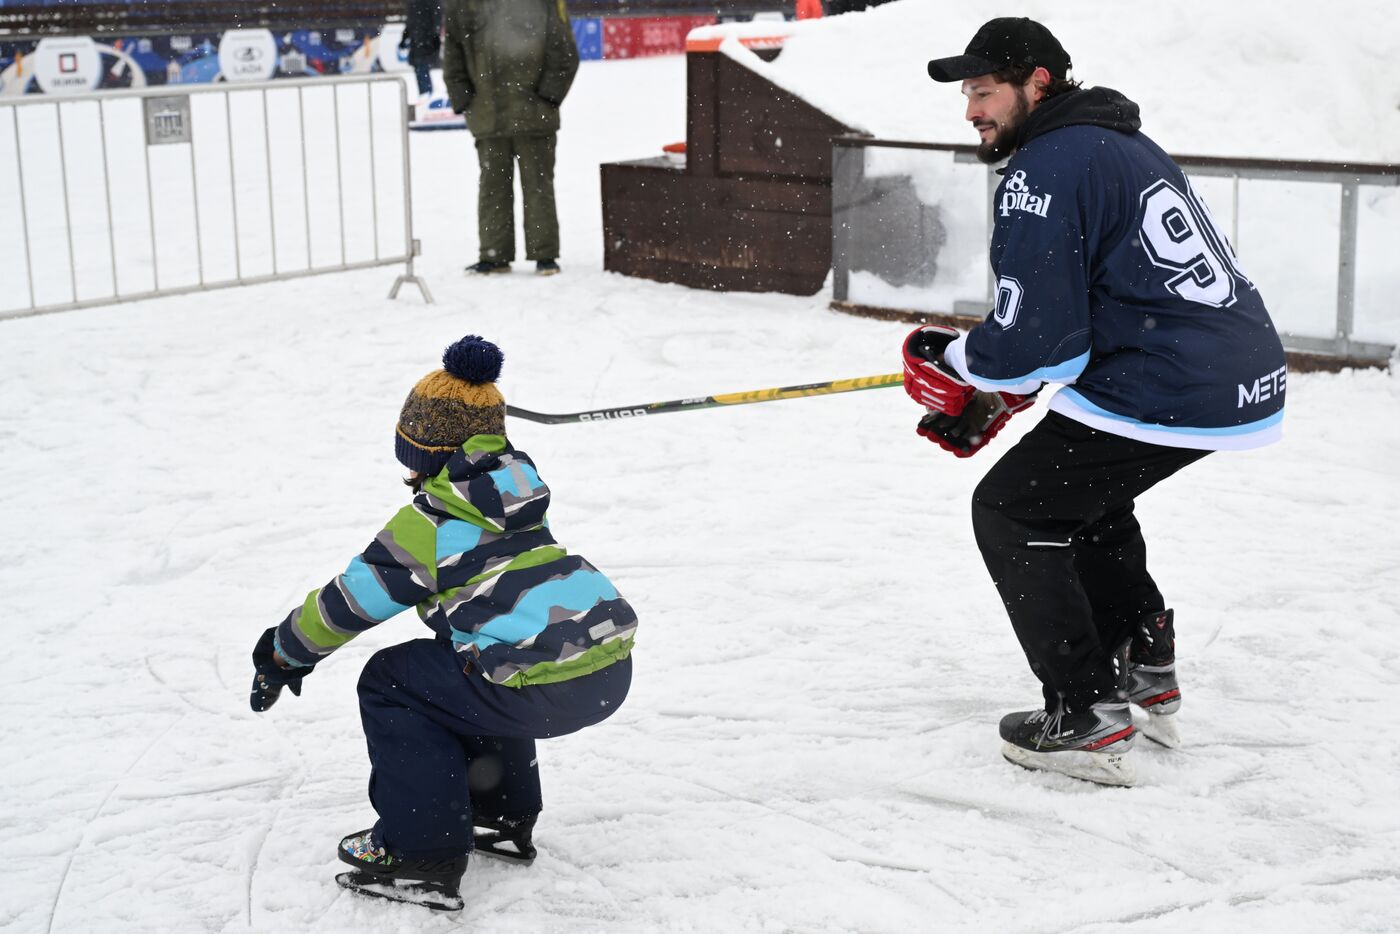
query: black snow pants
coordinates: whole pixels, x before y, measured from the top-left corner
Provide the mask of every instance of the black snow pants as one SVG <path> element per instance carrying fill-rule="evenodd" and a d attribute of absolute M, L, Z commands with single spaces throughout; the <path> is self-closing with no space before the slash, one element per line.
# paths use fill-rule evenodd
<path fill-rule="evenodd" d="M 972 511 L 976 541 L 1033 672 L 1041 680 L 1047 709 L 1062 703 L 1077 711 L 1117 689 L 1111 653 L 1133 634 L 1142 616 L 1165 609 L 1163 598 L 1146 567 L 1146 546 L 1134 512 L 1134 499 L 1181 468 L 1204 457 L 1209 451 L 1166 447 L 1099 431 L 1052 411 L 990 470 L 974 491 Z"/>

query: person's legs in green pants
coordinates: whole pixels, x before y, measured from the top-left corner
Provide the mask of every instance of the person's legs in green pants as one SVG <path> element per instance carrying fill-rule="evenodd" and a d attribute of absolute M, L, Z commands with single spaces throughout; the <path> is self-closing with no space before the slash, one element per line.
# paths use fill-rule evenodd
<path fill-rule="evenodd" d="M 519 160 L 523 201 L 526 258 L 530 260 L 555 260 L 559 256 L 560 240 L 554 189 L 554 177 L 556 134 L 518 136 L 513 138 L 516 156 Z"/>
<path fill-rule="evenodd" d="M 477 138 L 475 143 L 480 166 L 478 204 L 479 257 L 482 262 L 510 262 L 514 260 L 515 248 L 513 203 L 513 142 L 511 137 Z M 529 205 L 528 194 L 526 200 L 527 218 Z"/>

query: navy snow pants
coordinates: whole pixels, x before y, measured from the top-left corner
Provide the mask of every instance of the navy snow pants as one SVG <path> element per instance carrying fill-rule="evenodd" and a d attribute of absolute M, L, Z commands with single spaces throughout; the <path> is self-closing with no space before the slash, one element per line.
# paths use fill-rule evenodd
<path fill-rule="evenodd" d="M 473 812 L 492 817 L 516 817 L 539 813 L 542 803 L 534 740 L 568 734 L 607 719 L 624 701 L 632 678 L 630 657 L 584 677 L 556 683 L 513 688 L 492 684 L 475 672 L 466 674 L 448 639 L 421 639 L 379 650 L 366 664 L 358 684 L 362 721 L 372 768 L 369 788 L 370 800 L 379 817 L 375 827 L 377 841 L 399 856 L 428 858 L 457 857 L 472 850 Z"/>

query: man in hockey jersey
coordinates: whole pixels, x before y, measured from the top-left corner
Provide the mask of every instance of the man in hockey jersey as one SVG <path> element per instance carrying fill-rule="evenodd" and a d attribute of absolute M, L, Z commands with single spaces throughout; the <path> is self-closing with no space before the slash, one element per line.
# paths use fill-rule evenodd
<path fill-rule="evenodd" d="M 255 649 L 251 707 L 261 713 L 275 702 L 284 686 L 299 696 L 303 677 L 350 639 L 411 606 L 436 636 L 381 649 L 368 660 L 358 682 L 360 710 L 372 768 L 368 794 L 379 818 L 374 827 L 344 837 L 337 848 L 338 858 L 355 869 L 336 878 L 348 890 L 442 909 L 461 909 L 459 886 L 471 850 L 527 864 L 535 857 L 530 833 L 542 803 L 534 740 L 568 734 L 600 722 L 617 710 L 629 690 L 636 615 L 607 578 L 580 556 L 569 554 L 555 542 L 545 515 L 551 496 L 528 455 L 511 447 L 504 434 L 505 401 L 495 386 L 503 358 L 496 345 L 470 336 L 447 348 L 441 368 L 418 381 L 405 403 L 397 425 L 395 451 L 416 493 L 344 572 L 306 598 L 281 624 L 264 632 Z"/>
<path fill-rule="evenodd" d="M 1004 755 L 1014 763 L 1110 784 L 1132 784 L 1133 703 L 1147 710 L 1146 734 L 1171 746 L 1179 741 L 1172 718 L 1181 700 L 1175 672 L 1173 617 L 1146 568 L 1144 541 L 1133 511 L 1135 497 L 1213 450 L 1259 447 L 1279 438 L 1286 378 L 1284 352 L 1262 300 L 1180 168 L 1139 129 L 1138 107 L 1118 92 L 1069 81 L 1070 57 L 1047 28 L 1027 18 L 999 18 L 984 24 L 962 55 L 929 62 L 934 81 L 961 82 L 967 117 L 980 136 L 979 157 L 991 165 L 1009 157 L 996 193 L 990 258 L 996 281 L 995 308 L 966 335 L 937 325 L 917 329 L 904 341 L 905 389 L 928 410 L 917 432 L 958 457 L 977 453 L 1046 384 L 1061 384 L 1044 418 L 986 474 L 974 493 L 972 510 L 975 538 L 1043 694 L 1043 708 L 1006 715 L 1000 725 Z"/>

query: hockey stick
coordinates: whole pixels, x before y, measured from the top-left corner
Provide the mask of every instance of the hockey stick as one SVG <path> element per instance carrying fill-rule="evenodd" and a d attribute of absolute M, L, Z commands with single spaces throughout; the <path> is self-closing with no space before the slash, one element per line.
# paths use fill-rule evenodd
<path fill-rule="evenodd" d="M 536 412 L 507 405 L 507 415 L 544 424 L 599 421 L 735 405 L 747 404 L 888 387 L 902 384 L 902 372 L 793 386 L 739 392 L 697 398 L 676 400 L 580 412 L 556 414 Z"/>

